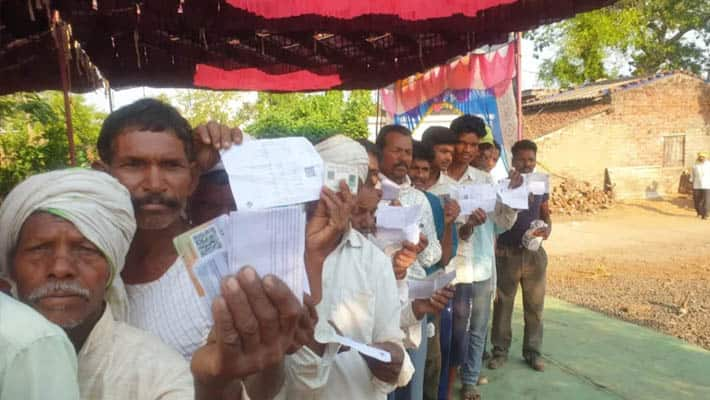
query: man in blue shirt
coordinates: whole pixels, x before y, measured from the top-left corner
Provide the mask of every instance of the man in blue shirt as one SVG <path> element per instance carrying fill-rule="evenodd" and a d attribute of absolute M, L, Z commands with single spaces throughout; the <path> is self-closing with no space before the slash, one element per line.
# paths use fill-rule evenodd
<path fill-rule="evenodd" d="M 529 201 L 529 209 L 519 212 L 517 221 L 509 231 L 499 236 L 497 243 L 496 257 L 497 273 L 497 294 L 494 307 L 491 337 L 493 348 L 493 354 L 488 366 L 492 369 L 499 368 L 505 363 L 512 339 L 511 320 L 518 283 L 522 286 L 525 324 L 523 344 L 523 356 L 528 364 L 537 371 L 544 371 L 544 363 L 541 357 L 541 349 L 543 333 L 543 313 L 546 279 L 547 255 L 541 246 L 538 251 L 527 250 L 522 244 L 523 236 L 533 221 L 540 219 L 546 223 L 547 227 L 536 230 L 533 234 L 546 240 L 551 232 L 551 221 L 547 195 L 531 195 Z M 513 167 L 522 174 L 532 173 L 536 166 L 537 147 L 533 141 L 521 140 L 512 147 Z"/>

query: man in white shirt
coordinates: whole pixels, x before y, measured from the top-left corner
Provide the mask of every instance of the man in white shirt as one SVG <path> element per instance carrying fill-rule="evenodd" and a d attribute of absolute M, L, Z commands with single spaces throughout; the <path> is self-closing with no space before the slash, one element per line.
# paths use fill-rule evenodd
<path fill-rule="evenodd" d="M 0 222 L 6 229 L 0 239 L 0 270 L 14 281 L 19 299 L 31 306 L 51 321 L 64 328 L 78 354 L 78 376 L 81 398 L 89 400 L 115 400 L 124 399 L 145 400 L 240 399 L 242 394 L 240 379 L 243 375 L 238 355 L 243 352 L 234 340 L 247 342 L 247 337 L 239 334 L 238 325 L 249 319 L 244 311 L 250 309 L 249 302 L 268 296 L 282 296 L 291 292 L 283 283 L 274 282 L 280 290 L 269 290 L 268 278 L 258 281 L 253 270 L 243 272 L 225 282 L 226 288 L 213 307 L 214 318 L 217 322 L 217 341 L 203 347 L 193 359 L 192 375 L 188 364 L 179 354 L 152 335 L 114 319 L 115 315 L 124 312 L 125 299 L 120 274 L 136 226 L 129 193 L 117 180 L 102 172 L 79 169 L 67 169 L 36 175 L 21 183 L 8 195 L 0 209 Z M 265 313 L 277 313 L 275 309 L 262 308 Z M 291 307 L 299 309 L 296 299 Z"/>
<path fill-rule="evenodd" d="M 693 195 L 695 208 L 698 216 L 706 220 L 710 211 L 710 160 L 708 160 L 708 154 L 704 152 L 699 152 L 696 163 L 693 168 L 691 176 L 691 180 L 693 184 Z"/>
<path fill-rule="evenodd" d="M 404 351 L 403 334 L 399 327 L 400 309 L 397 290 L 390 259 L 360 233 L 350 226 L 352 211 L 354 219 L 353 223 L 364 230 L 372 228 L 378 196 L 376 189 L 363 184 L 368 176 L 368 158 L 364 147 L 351 139 L 338 135 L 318 144 L 316 147 L 324 161 L 352 166 L 357 169 L 360 182 L 357 203 L 346 184 L 341 183 L 339 193 L 323 188 L 327 201 L 309 209 L 309 222 L 327 219 L 326 212 L 340 217 L 333 219 L 319 232 L 329 244 L 330 250 L 323 261 L 322 276 L 322 295 L 317 305 L 318 322 L 310 342 L 300 350 L 287 358 L 287 381 L 283 396 L 290 399 L 385 399 L 388 393 L 408 382 L 413 372 L 409 358 Z M 337 344 L 336 333 L 389 352 L 393 361 L 388 363 L 379 361 Z"/>
<path fill-rule="evenodd" d="M 459 242 L 456 256 L 452 261 L 457 270 L 456 286 L 457 292 L 454 298 L 452 336 L 449 381 L 449 394 L 452 391 L 459 367 L 463 365 L 468 356 L 469 347 L 469 333 L 472 305 L 480 305 L 474 310 L 480 313 L 485 307 L 485 298 L 489 298 L 492 290 L 491 282 L 494 268 L 493 262 L 479 263 L 475 262 L 475 253 L 484 250 L 474 248 L 474 229 L 480 231 L 488 224 L 487 230 L 493 232 L 493 224 L 504 231 L 512 226 L 516 218 L 516 211 L 498 202 L 495 212 L 489 215 L 481 209 L 475 210 L 459 228 Z M 492 177 L 484 171 L 469 166 L 478 156 L 478 148 L 480 141 L 487 133 L 485 123 L 481 118 L 471 115 L 462 115 L 451 122 L 451 129 L 458 139 L 455 149 L 454 160 L 448 171 L 450 176 L 458 185 L 473 184 L 494 184 Z M 519 187 L 522 183 L 522 177 L 514 172 L 511 176 L 511 187 Z M 475 398 L 474 388 L 467 388 Z M 485 249 L 486 254 L 492 252 L 492 243 L 491 248 Z M 478 349 L 482 351 L 483 345 L 479 344 Z"/>
<path fill-rule="evenodd" d="M 137 230 L 126 258 L 126 264 L 121 276 L 126 284 L 130 309 L 129 323 L 156 335 L 190 361 L 197 350 L 212 351 L 214 342 L 207 342 L 212 326 L 211 310 L 196 293 L 186 269 L 173 244 L 172 239 L 188 230 L 192 227 L 183 217 L 187 201 L 197 185 L 201 171 L 207 171 L 216 164 L 219 158 L 218 150 L 241 143 L 242 135 L 238 129 L 230 129 L 212 122 L 192 130 L 189 124 L 174 108 L 155 99 L 142 99 L 112 112 L 103 123 L 97 144 L 100 160 L 95 166 L 112 175 L 129 190 L 135 211 Z M 283 359 L 286 351 L 296 336 L 292 324 L 283 324 L 281 329 L 275 329 L 279 320 L 294 321 L 299 315 L 276 315 L 252 310 L 242 310 L 243 315 L 235 322 L 245 340 L 244 352 L 238 355 L 241 372 L 246 374 L 245 384 L 250 395 L 256 398 L 270 398 L 277 394 L 283 380 Z M 292 295 L 281 299 L 283 307 L 296 297 Z M 311 281 L 311 289 L 319 291 L 319 282 Z M 290 310 L 298 314 L 302 310 Z"/>
<path fill-rule="evenodd" d="M 421 206 L 422 214 L 419 224 L 422 233 L 419 243 L 415 246 L 416 258 L 407 271 L 406 276 L 419 279 L 426 277 L 425 267 L 433 266 L 441 257 L 441 247 L 438 240 L 431 207 L 425 195 L 413 186 L 408 175 L 410 166 L 412 161 L 413 143 L 410 130 L 405 127 L 397 125 L 387 125 L 382 128 L 378 134 L 376 144 L 380 153 L 380 180 L 387 179 L 399 187 L 398 202 L 404 206 Z M 409 348 L 418 348 L 422 338 L 421 321 L 423 315 L 418 317 L 413 308 L 414 302 L 410 302 L 408 298 L 408 286 L 405 278 L 397 281 L 400 292 L 400 300 L 402 304 L 401 326 L 405 333 L 405 345 Z"/>
<path fill-rule="evenodd" d="M 61 329 L 27 306 L 0 292 L 0 356 L 0 400 L 43 400 L 47 399 L 60 400 L 79 400 L 79 389 L 77 381 L 77 362 L 74 348 Z"/>

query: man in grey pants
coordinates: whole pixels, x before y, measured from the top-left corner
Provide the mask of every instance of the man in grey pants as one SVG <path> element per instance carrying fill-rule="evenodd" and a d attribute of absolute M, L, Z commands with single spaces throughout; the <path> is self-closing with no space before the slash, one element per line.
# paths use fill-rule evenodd
<path fill-rule="evenodd" d="M 523 235 L 529 229 L 532 222 L 539 219 L 546 223 L 548 227 L 535 230 L 535 235 L 547 240 L 551 231 L 551 222 L 548 202 L 549 194 L 537 195 L 530 194 L 528 210 L 520 211 L 516 222 L 510 230 L 500 235 L 497 242 L 496 256 L 497 278 L 497 292 L 494 305 L 491 340 L 493 346 L 492 357 L 488 365 L 491 369 L 499 368 L 505 363 L 512 339 L 511 320 L 518 284 L 522 287 L 525 326 L 523 345 L 523 358 L 536 371 L 544 371 L 544 363 L 541 357 L 541 350 L 543 334 L 543 313 L 546 279 L 547 255 L 542 245 L 537 252 L 526 249 L 522 244 Z M 519 172 L 524 174 L 533 172 L 536 166 L 537 145 L 529 140 L 521 140 L 512 147 L 513 167 Z"/>

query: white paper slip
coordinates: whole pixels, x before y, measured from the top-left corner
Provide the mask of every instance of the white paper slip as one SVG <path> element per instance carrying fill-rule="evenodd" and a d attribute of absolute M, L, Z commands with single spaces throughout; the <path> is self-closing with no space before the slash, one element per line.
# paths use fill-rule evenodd
<path fill-rule="evenodd" d="M 375 244 L 388 255 L 391 255 L 402 247 L 402 242 L 407 241 L 414 244 L 418 244 L 421 230 L 419 226 L 422 212 L 421 206 L 399 206 L 379 205 L 376 213 L 377 229 L 375 233 Z"/>
<path fill-rule="evenodd" d="M 239 269 L 246 265 L 252 266 L 261 277 L 271 274 L 276 276 L 282 280 L 301 301 L 303 292 L 309 292 L 309 288 L 303 286 L 307 283 L 304 257 L 306 217 L 305 211 L 302 205 L 263 210 L 245 211 L 237 211 L 230 214 L 232 218 L 232 237 L 231 250 L 229 254 L 229 264 Z"/>
<path fill-rule="evenodd" d="M 338 343 L 342 345 L 350 348 L 362 354 L 375 359 L 382 362 L 387 363 L 391 362 L 391 354 L 387 351 L 364 344 L 356 341 L 350 338 L 346 337 L 336 334 L 334 334 L 334 340 Z"/>
<path fill-rule="evenodd" d="M 475 210 L 479 208 L 483 210 L 487 213 L 494 212 L 497 201 L 496 187 L 491 184 L 469 184 L 456 187 L 456 197 L 461 209 L 460 215 L 471 215 Z"/>
<path fill-rule="evenodd" d="M 380 184 L 382 192 L 382 200 L 389 201 L 397 200 L 399 197 L 399 192 L 400 190 L 399 185 L 380 174 Z"/>
<path fill-rule="evenodd" d="M 174 239 L 175 247 L 182 258 L 198 294 L 209 306 L 220 291 L 220 283 L 224 277 L 238 273 L 241 268 L 248 265 L 254 268 L 259 276 L 274 275 L 283 281 L 300 300 L 303 293 L 309 293 L 309 289 L 304 260 L 306 215 L 302 205 L 262 210 L 250 210 L 233 212 L 193 229 Z"/>
<path fill-rule="evenodd" d="M 456 270 L 454 269 L 446 273 L 444 270 L 440 270 L 431 275 L 428 276 L 424 279 L 408 279 L 409 295 L 409 299 L 413 300 L 416 299 L 429 299 L 437 291 L 445 287 L 455 279 L 456 275 Z"/>
<path fill-rule="evenodd" d="M 357 194 L 359 181 L 358 171 L 356 167 L 347 165 L 331 163 L 326 162 L 324 165 L 324 185 L 336 192 L 340 192 L 340 182 L 345 181 L 353 195 Z"/>
<path fill-rule="evenodd" d="M 226 150 L 221 153 L 222 162 L 229 177 L 230 186 L 239 210 L 259 209 L 303 203 L 319 199 L 323 181 L 323 162 L 311 143 L 301 137 L 290 137 L 288 138 L 252 140 Z"/>
<path fill-rule="evenodd" d="M 507 180 L 500 181 L 498 185 L 498 194 L 501 198 L 501 202 L 514 209 L 523 210 L 528 210 L 528 201 L 529 193 L 527 185 L 524 184 L 514 189 L 509 188 L 510 180 L 506 179 Z"/>
<path fill-rule="evenodd" d="M 408 206 L 395 206 L 381 205 L 377 207 L 376 215 L 377 227 L 396 229 L 403 229 L 409 225 L 418 224 L 422 214 L 422 208 L 420 205 Z"/>
<path fill-rule="evenodd" d="M 529 174 L 523 174 L 524 178 L 528 186 L 530 192 L 535 195 L 543 195 L 550 192 L 550 179 L 549 175 L 541 173 L 531 173 Z"/>

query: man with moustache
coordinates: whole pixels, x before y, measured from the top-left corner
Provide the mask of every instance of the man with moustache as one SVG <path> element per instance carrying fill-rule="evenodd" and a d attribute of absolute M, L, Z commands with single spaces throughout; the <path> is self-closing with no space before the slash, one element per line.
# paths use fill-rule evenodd
<path fill-rule="evenodd" d="M 341 181 L 339 193 L 324 189 L 329 204 L 337 210 L 338 219 L 331 224 L 333 233 L 328 240 L 329 252 L 324 261 L 322 297 L 316 308 L 319 319 L 310 342 L 300 350 L 287 358 L 287 379 L 285 394 L 288 399 L 339 399 L 344 397 L 357 400 L 384 399 L 388 393 L 408 382 L 413 372 L 410 360 L 404 351 L 403 334 L 399 327 L 400 310 L 397 289 L 390 259 L 363 235 L 373 232 L 374 214 L 379 199 L 377 190 L 363 184 L 368 175 L 368 155 L 359 143 L 342 135 L 336 135 L 317 144 L 316 149 L 325 162 L 354 167 L 360 182 L 356 202 L 346 184 Z M 389 352 L 392 360 L 388 363 L 365 356 L 354 350 L 344 348 L 333 339 L 336 333 Z M 310 218 L 317 218 L 324 212 L 322 206 L 309 210 Z M 360 232 L 352 227 L 361 228 Z"/>
<path fill-rule="evenodd" d="M 524 300 L 523 304 L 525 325 L 523 343 L 523 356 L 528 365 L 535 370 L 542 372 L 544 368 L 541 352 L 543 333 L 543 314 L 546 279 L 547 256 L 544 248 L 540 247 L 538 251 L 532 251 L 522 247 L 522 237 L 529 228 L 532 222 L 539 219 L 544 221 L 548 226 L 535 231 L 535 235 L 547 240 L 551 232 L 551 216 L 549 208 L 549 194 L 537 195 L 530 194 L 528 210 L 520 211 L 517 220 L 511 229 L 498 237 L 496 255 L 497 277 L 497 294 L 494 305 L 491 340 L 493 346 L 492 357 L 487 366 L 492 369 L 500 368 L 506 361 L 512 338 L 511 320 L 518 283 L 521 286 Z M 512 146 L 513 166 L 520 174 L 531 173 L 535 171 L 537 147 L 535 143 L 529 140 L 521 140 Z"/>
<path fill-rule="evenodd" d="M 156 335 L 188 360 L 194 357 L 196 350 L 213 352 L 211 348 L 204 349 L 205 344 L 214 342 L 208 335 L 213 325 L 210 310 L 197 295 L 182 260 L 177 254 L 172 239 L 192 227 L 183 217 L 187 200 L 194 191 L 201 171 L 208 171 L 219 159 L 218 150 L 241 142 L 242 136 L 238 129 L 230 129 L 212 122 L 193 131 L 188 123 L 174 108 L 155 99 L 143 99 L 114 111 L 109 115 L 102 126 L 97 144 L 100 160 L 95 166 L 113 176 L 129 190 L 135 211 L 137 230 L 128 252 L 121 276 L 125 283 L 131 312 L 128 321 L 133 325 Z M 269 305 L 263 296 L 254 306 L 253 312 L 246 312 L 241 317 L 244 351 L 240 356 L 248 394 L 256 398 L 271 398 L 278 392 L 283 381 L 283 357 L 290 348 L 296 334 L 292 327 L 277 328 L 279 319 L 290 321 L 294 316 L 262 312 L 258 309 Z M 318 301 L 320 293 L 321 244 L 317 235 L 308 237 L 306 260 L 314 302 Z M 252 271 L 245 277 L 250 285 L 265 285 Z M 291 297 L 280 298 L 279 312 Z M 232 280 L 231 289 L 241 293 Z"/>
<path fill-rule="evenodd" d="M 272 277 L 259 281 L 254 279 L 256 273 L 248 268 L 225 281 L 221 296 L 215 302 L 211 312 L 216 323 L 215 338 L 197 352 L 192 361 L 192 375 L 188 364 L 179 354 L 151 334 L 129 326 L 115 319 L 126 314 L 126 298 L 120 275 L 136 226 L 129 193 L 119 182 L 103 172 L 79 169 L 68 169 L 36 175 L 21 183 L 8 195 L 0 209 L 0 223 L 8 229 L 0 239 L 0 270 L 14 281 L 19 298 L 65 330 L 78 354 L 78 375 L 81 398 L 95 400 L 134 399 L 138 400 L 197 399 L 240 399 L 242 394 L 240 378 L 245 375 L 245 368 L 250 368 L 248 354 L 244 357 L 248 329 L 244 325 L 252 316 L 250 301 L 257 302 L 264 298 L 274 299 L 274 304 L 292 309 L 291 325 L 295 326 L 299 308 L 298 302 L 285 285 Z M 266 314 L 287 314 L 270 305 L 257 308 Z M 279 334 L 275 331 L 270 339 L 277 340 Z"/>
<path fill-rule="evenodd" d="M 380 153 L 380 181 L 386 179 L 399 187 L 398 202 L 404 206 L 421 206 L 422 214 L 419 224 L 422 232 L 419 243 L 411 248 L 405 247 L 401 252 L 407 252 L 414 256 L 411 264 L 406 266 L 406 273 L 398 277 L 398 284 L 402 306 L 402 317 L 400 323 L 405 333 L 405 345 L 409 348 L 417 348 L 421 341 L 421 320 L 424 315 L 416 316 L 412 307 L 413 303 L 408 300 L 408 286 L 406 282 L 406 277 L 423 278 L 427 275 L 424 268 L 435 264 L 441 259 L 441 247 L 437 237 L 432 211 L 426 196 L 412 185 L 408 174 L 412 159 L 413 142 L 410 130 L 405 127 L 397 125 L 385 125 L 379 132 L 375 143 Z"/>

